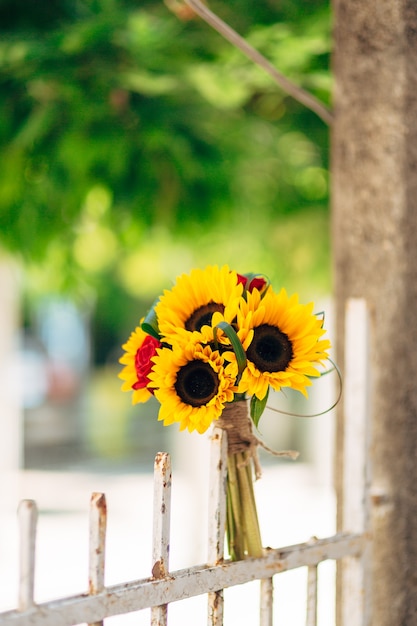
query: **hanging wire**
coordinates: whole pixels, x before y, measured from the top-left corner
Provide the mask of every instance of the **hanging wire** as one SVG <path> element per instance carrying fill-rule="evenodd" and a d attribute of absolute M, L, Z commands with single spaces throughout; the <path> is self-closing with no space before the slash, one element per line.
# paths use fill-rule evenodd
<path fill-rule="evenodd" d="M 337 397 L 335 401 L 331 406 L 324 410 L 317 413 L 311 414 L 299 414 L 294 412 L 286 411 L 267 405 L 266 408 L 274 412 L 293 417 L 312 418 L 327 414 L 337 406 L 341 398 L 343 390 L 343 382 L 341 373 L 337 365 L 331 358 L 326 359 L 332 364 L 332 368 L 323 372 L 321 376 L 327 375 L 335 371 L 337 374 L 339 385 L 339 389 Z"/>

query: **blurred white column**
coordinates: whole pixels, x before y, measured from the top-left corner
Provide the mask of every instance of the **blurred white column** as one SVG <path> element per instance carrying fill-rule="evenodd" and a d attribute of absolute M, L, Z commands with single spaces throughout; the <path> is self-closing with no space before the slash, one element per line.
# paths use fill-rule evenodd
<path fill-rule="evenodd" d="M 190 433 L 186 431 L 179 432 L 175 425 L 170 427 L 172 437 L 173 489 L 173 537 L 181 530 L 186 539 L 186 543 L 181 546 L 181 558 L 176 561 L 179 568 L 206 561 L 207 555 L 209 481 L 211 430 L 201 435 L 196 432 Z M 183 487 L 181 505 L 175 506 L 176 497 L 175 478 L 176 474 L 180 477 Z"/>
<path fill-rule="evenodd" d="M 25 383 L 19 375 L 20 368 L 18 361 L 19 357 L 18 344 L 20 286 L 19 271 L 15 263 L 8 257 L 0 254 L 0 477 L 0 513 L 10 510 L 11 505 L 16 510 L 18 495 L 18 474 L 22 461 L 23 439 L 22 406 L 21 399 L 22 387 Z"/>

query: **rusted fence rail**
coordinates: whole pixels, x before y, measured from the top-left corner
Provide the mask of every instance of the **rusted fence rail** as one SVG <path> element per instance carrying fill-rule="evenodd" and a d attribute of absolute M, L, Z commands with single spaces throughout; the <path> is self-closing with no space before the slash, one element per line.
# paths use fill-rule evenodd
<path fill-rule="evenodd" d="M 345 388 L 345 471 L 346 479 L 344 509 L 346 532 L 296 545 L 275 549 L 266 549 L 263 557 L 234 561 L 224 560 L 223 553 L 226 508 L 225 477 L 227 462 L 226 437 L 221 430 L 215 428 L 212 439 L 210 464 L 208 560 L 206 564 L 170 572 L 169 563 L 171 483 L 171 462 L 168 454 L 160 453 L 156 456 L 154 470 L 154 509 L 152 563 L 150 577 L 105 587 L 106 525 L 107 515 L 105 494 L 92 493 L 90 508 L 89 585 L 85 593 L 38 604 L 34 600 L 37 507 L 33 500 L 21 501 L 18 514 L 20 533 L 20 568 L 18 605 L 15 610 L 0 613 L 0 626 L 70 626 L 78 624 L 101 625 L 105 618 L 151 608 L 150 626 L 167 626 L 169 603 L 204 594 L 208 596 L 208 626 L 223 625 L 223 590 L 255 580 L 260 580 L 260 626 L 273 626 L 273 578 L 280 573 L 302 567 L 307 568 L 307 595 L 306 626 L 317 626 L 318 565 L 326 560 L 344 561 L 343 576 L 344 589 L 342 613 L 345 626 L 367 626 L 370 614 L 369 589 L 369 549 L 370 541 L 368 508 L 370 478 L 369 471 L 368 384 L 368 321 L 366 307 L 362 300 L 350 301 L 347 312 L 347 354 Z"/>

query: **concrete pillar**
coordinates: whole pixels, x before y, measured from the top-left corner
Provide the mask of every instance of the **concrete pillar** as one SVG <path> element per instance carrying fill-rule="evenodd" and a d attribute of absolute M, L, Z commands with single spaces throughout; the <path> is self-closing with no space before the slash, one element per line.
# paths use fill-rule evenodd
<path fill-rule="evenodd" d="M 414 626 L 417 622 L 417 360 L 417 3 L 413 0 L 334 0 L 335 24 L 334 62 L 335 84 L 334 104 L 335 120 L 332 139 L 334 271 L 338 326 L 338 362 L 343 363 L 343 318 L 346 299 L 350 297 L 365 297 L 370 307 L 372 326 L 371 349 L 373 388 L 373 489 L 375 494 L 372 516 L 374 535 L 373 564 L 373 625 L 381 626 Z M 340 452 L 344 426 L 339 424 L 338 448 Z M 339 454 L 337 466 L 340 471 L 342 461 Z"/>

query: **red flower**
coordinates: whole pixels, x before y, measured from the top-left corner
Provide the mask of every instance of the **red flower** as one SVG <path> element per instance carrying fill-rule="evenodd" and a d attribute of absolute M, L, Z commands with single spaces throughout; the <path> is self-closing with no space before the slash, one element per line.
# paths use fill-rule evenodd
<path fill-rule="evenodd" d="M 238 280 L 238 284 L 242 283 L 244 287 L 247 291 L 252 292 L 256 288 L 261 293 L 267 284 L 267 281 L 261 276 L 256 276 L 250 279 L 249 284 L 248 283 L 248 277 L 244 275 L 237 274 Z"/>
<path fill-rule="evenodd" d="M 152 369 L 153 365 L 152 359 L 156 354 L 156 350 L 161 346 L 161 342 L 150 335 L 148 335 L 144 340 L 142 344 L 136 352 L 135 361 L 135 368 L 137 376 L 137 382 L 131 387 L 136 390 L 147 387 L 150 381 L 148 376 Z M 149 392 L 153 393 L 153 389 L 149 388 Z"/>

